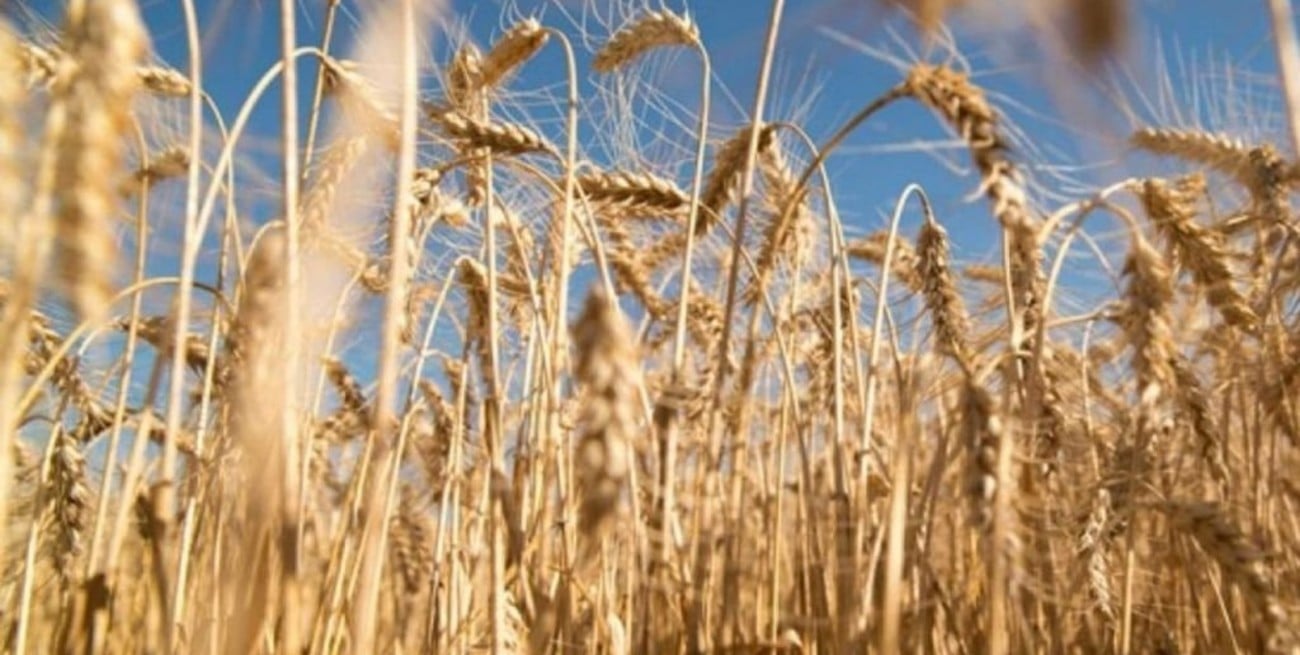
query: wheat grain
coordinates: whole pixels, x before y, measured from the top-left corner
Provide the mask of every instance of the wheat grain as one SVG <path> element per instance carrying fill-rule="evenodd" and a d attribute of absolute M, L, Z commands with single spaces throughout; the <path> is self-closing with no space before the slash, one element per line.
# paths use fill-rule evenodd
<path fill-rule="evenodd" d="M 646 12 L 627 26 L 614 33 L 592 60 L 592 68 L 598 72 L 607 73 L 624 67 L 651 50 L 674 46 L 694 47 L 700 44 L 699 30 L 687 15 L 680 16 L 666 10 Z"/>
<path fill-rule="evenodd" d="M 514 25 L 498 40 L 478 64 L 478 82 L 487 89 L 497 87 L 510 75 L 541 50 L 549 39 L 549 35 L 535 19 L 529 18 Z"/>

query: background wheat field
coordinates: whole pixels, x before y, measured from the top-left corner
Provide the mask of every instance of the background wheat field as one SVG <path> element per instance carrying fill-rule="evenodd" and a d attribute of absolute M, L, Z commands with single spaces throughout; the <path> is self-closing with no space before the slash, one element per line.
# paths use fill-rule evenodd
<path fill-rule="evenodd" d="M 681 5 L 560 0 L 472 7 L 438 0 L 12 1 L 0 7 L 0 652 L 24 654 L 715 653 L 1300 653 L 1300 225 L 1291 203 L 1300 178 L 1300 54 L 1289 0 L 1243 1 L 1267 17 L 1263 73 L 1215 58 L 1156 58 L 1157 75 L 1132 74 L 1159 38 L 1132 23 L 1139 1 L 834 0 L 821 28 L 790 17 L 800 2 L 742 3 L 756 30 L 711 36 Z M 864 69 L 852 110 L 827 114 L 781 54 L 782 35 L 803 30 Z M 989 34 L 1046 52 L 1017 82 L 990 88 Z M 233 28 L 274 50 L 265 63 L 219 42 Z M 740 67 L 745 81 L 724 83 L 717 71 Z M 885 25 L 856 36 L 845 24 Z M 181 55 L 159 57 L 160 38 Z"/>

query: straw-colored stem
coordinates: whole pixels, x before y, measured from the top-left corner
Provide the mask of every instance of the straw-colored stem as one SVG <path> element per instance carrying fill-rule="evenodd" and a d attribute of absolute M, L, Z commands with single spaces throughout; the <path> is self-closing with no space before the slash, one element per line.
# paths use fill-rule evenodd
<path fill-rule="evenodd" d="M 389 477 L 395 476 L 400 450 L 393 430 L 399 430 L 396 412 L 398 365 L 397 358 L 412 262 L 408 260 L 410 232 L 409 226 L 412 182 L 415 169 L 415 153 L 418 83 L 417 42 L 414 0 L 404 0 L 401 4 L 401 91 L 400 144 L 398 156 L 396 198 L 390 226 L 390 268 L 378 365 L 378 384 L 373 412 L 371 441 L 375 446 L 370 456 L 377 466 L 367 492 L 360 575 L 352 622 L 353 646 L 360 652 L 373 652 L 384 554 L 392 506 L 386 500 Z"/>

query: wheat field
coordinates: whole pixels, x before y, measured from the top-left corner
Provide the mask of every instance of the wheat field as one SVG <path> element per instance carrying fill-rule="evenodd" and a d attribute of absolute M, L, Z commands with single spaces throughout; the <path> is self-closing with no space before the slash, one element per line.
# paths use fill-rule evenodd
<path fill-rule="evenodd" d="M 834 653 L 1300 653 L 1300 224 L 1290 203 L 1300 177 L 1300 59 L 1289 0 L 1268 0 L 1279 70 L 1267 86 L 1286 138 L 1152 116 L 1129 125 L 1116 156 L 1080 184 L 1053 185 L 1012 118 L 1016 104 L 982 87 L 945 22 L 956 8 L 1031 13 L 1044 6 L 1088 83 L 1121 55 L 1129 7 L 1123 0 L 1008 3 L 890 0 L 869 9 L 906 27 L 893 81 L 838 125 L 806 125 L 775 110 L 772 68 L 786 2 L 774 0 L 766 34 L 751 45 L 757 81 L 742 125 L 715 122 L 710 40 L 684 10 L 622 2 L 610 20 L 577 23 L 560 12 L 505 16 L 496 34 L 467 34 L 446 4 L 426 0 L 275 2 L 279 58 L 229 112 L 207 92 L 227 64 L 206 49 L 193 0 L 178 0 L 190 59 L 163 64 L 136 0 L 65 0 L 50 24 L 13 10 L 0 28 L 0 653 L 475 653 Z M 952 142 L 949 181 L 868 190 L 889 212 L 845 226 L 876 207 L 847 207 L 827 170 L 843 144 L 887 110 L 941 130 Z M 646 105 L 666 56 L 696 75 L 698 98 Z M 979 222 L 991 256 L 959 259 L 952 234 L 971 234 L 953 220 Z M 278 105 L 273 134 L 257 136 L 253 108 Z M 296 24 L 309 18 L 323 26 L 320 42 L 298 42 Z M 930 197 L 966 196 L 959 220 Z"/>

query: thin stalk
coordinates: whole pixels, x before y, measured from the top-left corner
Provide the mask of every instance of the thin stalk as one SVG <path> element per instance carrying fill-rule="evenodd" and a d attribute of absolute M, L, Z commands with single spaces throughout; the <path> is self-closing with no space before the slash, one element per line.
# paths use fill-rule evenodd
<path fill-rule="evenodd" d="M 757 163 L 758 149 L 772 68 L 785 0 L 773 0 L 751 118 L 750 136 L 741 183 L 731 260 L 728 277 L 717 357 L 717 373 L 713 391 L 712 405 L 713 411 L 709 412 L 709 438 L 715 442 L 711 444 L 711 449 L 716 456 L 720 445 L 713 434 L 718 410 L 721 405 L 723 384 L 729 372 L 727 367 L 728 353 L 730 349 L 731 316 L 735 306 L 740 269 L 740 261 L 746 232 L 749 198 L 753 190 L 753 173 Z"/>
<path fill-rule="evenodd" d="M 326 71 L 325 61 L 321 59 L 318 63 L 308 127 L 302 161 L 302 170 L 307 171 L 313 158 L 318 131 L 324 94 L 324 83 Z M 343 0 L 328 0 L 320 47 L 318 49 L 327 56 L 333 41 L 333 36 L 338 10 Z"/>
<path fill-rule="evenodd" d="M 673 339 L 672 362 L 670 381 L 674 387 L 682 384 L 685 358 L 693 259 L 703 182 L 711 100 L 710 96 L 712 71 L 711 61 L 704 46 L 701 42 L 696 49 L 701 59 L 701 105 L 697 130 L 697 140 L 689 211 L 680 277 L 681 287 Z M 670 564 L 670 556 L 679 545 L 680 531 L 676 522 L 675 470 L 680 436 L 680 416 L 676 409 L 656 409 L 655 418 L 661 434 L 662 454 L 660 477 L 661 527 L 662 533 L 657 561 L 666 566 Z"/>
<path fill-rule="evenodd" d="M 414 0 L 404 0 L 401 5 L 402 18 L 401 49 L 402 82 L 400 132 L 395 205 L 389 234 L 391 267 L 387 291 L 378 366 L 378 380 L 370 440 L 375 446 L 371 457 L 378 465 L 367 493 L 360 585 L 357 591 L 352 624 L 353 648 L 358 652 L 374 652 L 380 587 L 388 523 L 383 491 L 388 477 L 395 474 L 394 449 L 391 432 L 397 425 L 396 410 L 398 366 L 397 357 L 401 342 L 401 323 L 404 312 L 411 265 L 408 259 L 411 215 L 411 186 L 415 169 L 415 145 L 417 125 L 418 75 L 416 24 Z"/>
<path fill-rule="evenodd" d="M 184 348 L 192 306 L 191 285 L 193 281 L 202 234 L 196 231 L 201 162 L 203 122 L 202 75 L 202 50 L 196 15 L 192 0 L 183 0 L 189 61 L 189 123 L 188 130 L 190 155 L 188 168 L 180 284 L 176 298 L 163 449 L 157 502 L 153 505 L 154 511 L 163 514 L 156 517 L 160 543 L 159 553 L 165 554 L 164 561 L 156 564 L 172 578 L 171 548 L 176 520 L 176 477 L 178 462 L 178 442 L 184 398 L 186 358 Z M 176 601 L 170 587 L 162 590 L 165 616 L 169 617 L 164 626 L 166 643 L 169 649 L 175 642 L 171 618 Z"/>

